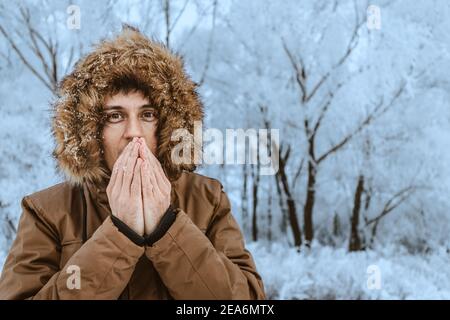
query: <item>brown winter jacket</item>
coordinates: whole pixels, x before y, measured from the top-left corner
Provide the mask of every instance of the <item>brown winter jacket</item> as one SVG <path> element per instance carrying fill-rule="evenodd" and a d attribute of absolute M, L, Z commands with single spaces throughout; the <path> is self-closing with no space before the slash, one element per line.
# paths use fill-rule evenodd
<path fill-rule="evenodd" d="M 229 200 L 219 181 L 193 173 L 196 163 L 172 163 L 170 154 L 176 149 L 178 141 L 170 139 L 176 129 L 183 129 L 194 136 L 194 122 L 203 120 L 203 108 L 196 91 L 196 85 L 185 73 L 181 57 L 170 52 L 165 46 L 150 40 L 133 28 L 125 28 L 121 35 L 112 40 L 104 40 L 93 51 L 78 62 L 73 71 L 63 79 L 59 86 L 58 99 L 54 104 L 53 133 L 56 144 L 53 154 L 59 169 L 66 175 L 66 182 L 25 197 L 22 202 L 23 211 L 19 224 L 17 235 L 5 263 L 0 280 L 0 299 L 265 299 L 263 284 L 250 254 L 245 248 L 242 234 L 231 212 Z M 177 213 L 175 220 L 162 237 L 150 246 L 138 246 L 120 230 L 112 220 L 110 208 L 105 190 L 111 174 L 104 162 L 101 134 L 103 121 L 102 105 L 110 87 L 118 79 L 136 79 L 151 91 L 151 101 L 158 111 L 158 146 L 156 155 L 172 185 L 171 203 Z M 73 285 L 73 276 L 80 275 L 80 289 Z M 195 144 L 191 150 L 194 157 L 200 146 Z"/>
<path fill-rule="evenodd" d="M 83 203 L 79 189 L 67 183 L 62 183 L 24 198 L 22 202 L 23 212 L 16 237 L 6 261 L 0 281 L 0 299 L 217 299 L 265 299 L 262 280 L 256 271 L 254 262 L 250 254 L 244 247 L 242 235 L 230 209 L 230 203 L 220 184 L 217 180 L 193 173 L 184 173 L 172 185 L 171 203 L 177 208 L 178 213 L 175 221 L 163 237 L 150 247 L 142 247 L 134 244 L 112 224 L 106 193 L 97 191 L 94 185 L 84 184 L 83 189 L 86 201 L 86 214 L 83 214 Z M 71 264 L 79 267 L 81 278 L 79 290 L 67 284 L 72 273 Z M 83 244 L 84 231 L 88 240 Z"/>

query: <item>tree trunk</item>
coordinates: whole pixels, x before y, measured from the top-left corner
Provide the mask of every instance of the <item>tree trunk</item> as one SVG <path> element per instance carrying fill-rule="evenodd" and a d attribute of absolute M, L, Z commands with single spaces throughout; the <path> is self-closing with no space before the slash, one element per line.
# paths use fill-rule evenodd
<path fill-rule="evenodd" d="M 272 226 L 272 184 L 269 184 L 269 188 L 268 207 L 268 241 L 271 242 L 272 240 L 272 230 L 271 232 Z"/>
<path fill-rule="evenodd" d="M 301 232 L 298 221 L 296 212 L 296 208 L 294 199 L 293 199 L 290 191 L 284 164 L 283 165 L 280 163 L 278 174 L 284 189 L 284 191 L 287 196 L 287 201 L 289 220 L 292 228 L 294 239 L 294 245 L 298 247 L 301 246 L 302 242 L 301 236 Z"/>
<path fill-rule="evenodd" d="M 349 244 L 349 251 L 361 251 L 361 243 L 358 226 L 359 224 L 359 218 L 361 209 L 362 197 L 364 190 L 364 177 L 361 173 L 359 176 L 354 198 L 354 205 L 351 220 L 351 230 Z"/>
<path fill-rule="evenodd" d="M 258 194 L 258 181 L 254 181 L 253 186 L 253 199 L 252 218 L 252 237 L 253 241 L 257 241 L 258 239 L 258 235 L 257 216 Z"/>
<path fill-rule="evenodd" d="M 336 238 L 338 238 L 342 236 L 342 229 L 340 219 L 338 212 L 335 211 L 335 213 L 333 219 L 333 236 Z"/>
<path fill-rule="evenodd" d="M 252 219 L 252 237 L 253 241 L 257 241 L 258 239 L 258 232 L 257 215 L 258 197 L 258 193 L 260 177 L 260 173 L 259 152 L 259 145 L 258 143 L 257 154 L 257 158 L 256 173 L 255 175 L 254 170 L 252 170 L 253 182 L 253 190 L 252 194 L 253 198 Z"/>
<path fill-rule="evenodd" d="M 275 179 L 278 197 L 280 210 L 281 210 L 281 221 L 280 225 L 281 233 L 285 234 L 287 230 L 287 221 L 289 218 L 288 210 L 286 208 L 284 204 L 283 194 L 281 190 L 280 183 L 279 175 L 277 173 L 274 177 Z"/>
<path fill-rule="evenodd" d="M 242 218 L 243 230 L 244 236 L 247 232 L 248 220 L 248 196 L 247 192 L 248 178 L 248 168 L 247 164 L 243 164 L 243 189 L 241 201 Z"/>
<path fill-rule="evenodd" d="M 317 171 L 316 170 L 316 164 L 310 159 L 308 162 L 308 173 L 307 186 L 306 201 L 304 207 L 304 225 L 305 243 L 308 247 L 312 241 L 314 236 L 313 223 L 313 212 L 315 200 L 315 195 L 316 175 Z"/>

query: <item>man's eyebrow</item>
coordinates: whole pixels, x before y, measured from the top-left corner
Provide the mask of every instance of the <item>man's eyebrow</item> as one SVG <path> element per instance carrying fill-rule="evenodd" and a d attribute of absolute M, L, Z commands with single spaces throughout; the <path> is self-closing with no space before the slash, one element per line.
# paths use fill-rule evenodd
<path fill-rule="evenodd" d="M 104 106 L 104 110 L 121 110 L 126 109 L 119 105 L 114 105 L 112 106 Z M 149 104 L 147 104 L 140 106 L 139 109 L 155 109 L 155 107 Z"/>

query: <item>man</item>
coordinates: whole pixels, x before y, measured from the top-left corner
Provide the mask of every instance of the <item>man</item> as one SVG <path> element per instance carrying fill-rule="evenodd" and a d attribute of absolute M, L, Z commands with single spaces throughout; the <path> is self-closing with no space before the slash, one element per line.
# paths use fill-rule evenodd
<path fill-rule="evenodd" d="M 263 284 L 250 254 L 245 248 L 242 234 L 231 212 L 229 200 L 219 181 L 194 173 L 195 164 L 172 161 L 172 152 L 178 142 L 170 140 L 173 130 L 183 127 L 193 134 L 194 121 L 203 121 L 203 108 L 196 92 L 196 85 L 186 76 L 181 59 L 162 45 L 151 41 L 134 29 L 127 28 L 114 39 L 102 41 L 94 51 L 79 61 L 72 72 L 62 80 L 53 120 L 53 132 L 56 143 L 54 154 L 59 167 L 66 175 L 67 181 L 25 197 L 22 202 L 23 210 L 16 237 L 5 263 L 0 282 L 0 299 L 265 299 Z"/>

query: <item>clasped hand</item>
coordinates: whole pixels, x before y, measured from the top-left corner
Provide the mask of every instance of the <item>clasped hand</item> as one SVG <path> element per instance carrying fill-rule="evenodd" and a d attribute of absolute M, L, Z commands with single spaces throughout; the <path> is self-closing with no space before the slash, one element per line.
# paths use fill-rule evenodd
<path fill-rule="evenodd" d="M 142 236 L 151 234 L 155 229 L 170 204 L 171 185 L 162 168 L 160 163 L 147 146 L 143 138 L 134 138 L 125 148 L 114 164 L 110 180 L 106 190 L 112 214 L 121 220 L 137 233 Z"/>

